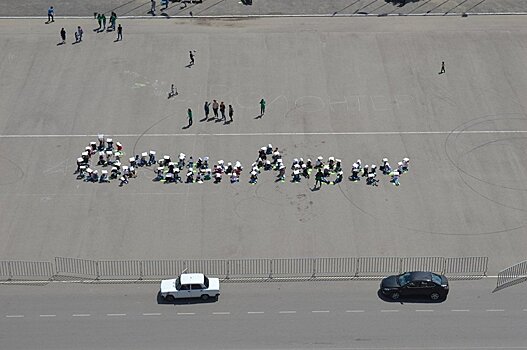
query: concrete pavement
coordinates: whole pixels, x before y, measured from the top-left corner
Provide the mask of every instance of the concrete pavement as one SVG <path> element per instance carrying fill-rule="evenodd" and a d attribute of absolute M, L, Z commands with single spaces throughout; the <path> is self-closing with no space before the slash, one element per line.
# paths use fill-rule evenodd
<path fill-rule="evenodd" d="M 200 3 L 183 3 L 179 1 L 170 2 L 168 8 L 161 11 L 160 1 L 156 0 L 156 16 L 163 18 L 170 16 L 189 16 L 191 11 L 196 16 L 220 16 L 317 15 L 412 15 L 439 15 L 468 13 L 473 14 L 498 13 L 527 13 L 527 5 L 525 1 L 519 0 L 375 0 L 336 0 L 328 1 L 306 0 L 253 0 L 250 6 L 245 5 L 239 0 L 204 0 Z M 119 17 L 126 16 L 146 16 L 153 17 L 149 12 L 152 4 L 147 0 L 95 0 L 88 2 L 78 0 L 58 3 L 30 0 L 22 2 L 13 0 L 9 0 L 0 2 L 0 16 L 39 16 L 47 19 L 47 8 L 54 4 L 57 18 L 65 16 L 79 16 L 90 17 L 95 12 L 104 12 L 109 13 L 114 10 Z"/>
<path fill-rule="evenodd" d="M 21 286 L 8 286 L 1 288 L 0 329 L 3 347 L 11 349 L 105 349 L 163 349 L 169 347 L 199 349 L 217 348 L 224 349 L 300 349 L 308 347 L 315 349 L 341 348 L 346 349 L 526 349 L 522 330 L 527 314 L 523 289 L 518 286 L 491 295 L 495 281 L 491 278 L 477 281 L 451 281 L 451 295 L 442 303 L 385 302 L 377 297 L 378 281 L 305 283 L 223 284 L 220 301 L 212 303 L 181 303 L 177 305 L 161 305 L 156 302 L 157 285 L 103 285 L 53 284 L 41 287 Z"/>
<path fill-rule="evenodd" d="M 69 33 L 80 23 L 86 31 L 82 44 L 59 46 L 57 26 L 45 25 L 38 20 L 1 21 L 0 142 L 3 160 L 0 167 L 0 236 L 5 243 L 0 250 L 3 259 L 46 260 L 60 256 L 100 259 L 229 258 L 336 256 L 490 256 L 489 274 L 524 259 L 527 200 L 522 182 L 526 174 L 523 134 L 527 128 L 522 98 L 527 90 L 527 72 L 522 60 L 527 28 L 523 17 L 479 17 L 465 21 L 459 18 L 306 19 L 178 22 L 124 21 L 124 41 L 114 44 L 114 33 L 92 33 L 92 20 L 68 20 L 65 25 Z M 123 143 L 128 156 L 151 149 L 174 156 L 180 152 L 233 162 L 240 159 L 246 169 L 240 184 L 165 185 L 152 182 L 153 171 L 145 169 L 123 189 L 115 183 L 98 185 L 75 180 L 75 158 L 100 131 Z M 364 164 L 379 163 L 385 155 L 393 164 L 407 155 L 411 160 L 411 169 L 394 188 L 384 176 L 378 189 L 347 181 L 312 193 L 313 179 L 297 184 L 275 183 L 272 174 L 263 174 L 255 187 L 248 184 L 247 169 L 256 157 L 258 148 L 269 143 L 283 150 L 286 166 L 296 157 L 334 156 L 343 159 L 347 177 L 351 164 L 359 157 Z M 203 102 L 214 98 L 233 104 L 236 112 L 233 125 L 200 121 Z M 258 100 L 265 95 L 269 107 L 264 119 L 254 119 L 259 110 Z M 188 106 L 195 110 L 195 124 L 191 129 L 183 130 Z M 186 69 L 188 49 L 197 49 L 196 66 Z M 178 98 L 167 100 L 166 95 L 172 82 L 178 85 Z M 447 74 L 438 75 L 441 60 L 447 63 Z"/>

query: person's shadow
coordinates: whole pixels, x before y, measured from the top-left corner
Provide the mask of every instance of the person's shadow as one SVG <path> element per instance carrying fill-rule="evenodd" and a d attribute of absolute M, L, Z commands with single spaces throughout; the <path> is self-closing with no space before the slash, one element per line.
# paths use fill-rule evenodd
<path fill-rule="evenodd" d="M 262 119 L 263 115 L 264 114 L 261 114 L 257 116 L 253 119 Z"/>
<path fill-rule="evenodd" d="M 190 68 L 194 65 L 191 63 L 189 63 L 189 64 L 184 67 L 186 68 Z"/>
<path fill-rule="evenodd" d="M 66 44 L 64 42 L 60 42 L 56 45 L 59 46 Z"/>
<path fill-rule="evenodd" d="M 189 129 L 191 125 L 186 125 L 188 126 L 183 126 L 182 129 L 184 130 Z"/>

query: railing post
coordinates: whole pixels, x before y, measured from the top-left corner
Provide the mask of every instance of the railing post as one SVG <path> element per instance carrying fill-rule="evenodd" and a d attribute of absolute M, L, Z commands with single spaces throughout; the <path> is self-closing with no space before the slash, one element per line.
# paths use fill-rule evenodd
<path fill-rule="evenodd" d="M 139 280 L 142 280 L 143 278 L 143 260 L 141 260 L 139 261 L 140 269 L 140 273 Z"/>
<path fill-rule="evenodd" d="M 269 278 L 272 279 L 273 277 L 272 278 L 273 270 L 273 261 L 272 259 L 268 259 L 269 265 Z"/>
<path fill-rule="evenodd" d="M 96 280 L 99 280 L 100 278 L 100 272 L 99 265 L 99 261 L 95 261 L 96 271 Z"/>
<path fill-rule="evenodd" d="M 225 279 L 229 279 L 230 269 L 230 261 L 232 261 L 228 259 L 227 261 L 226 259 L 226 275 Z"/>
<path fill-rule="evenodd" d="M 9 279 L 7 280 L 12 280 L 13 278 L 12 266 L 11 265 L 12 261 L 8 261 L 8 267 Z"/>
<path fill-rule="evenodd" d="M 316 270 L 317 258 L 313 258 L 312 261 L 313 265 L 313 269 L 312 278 L 315 278 L 316 276 Z"/>

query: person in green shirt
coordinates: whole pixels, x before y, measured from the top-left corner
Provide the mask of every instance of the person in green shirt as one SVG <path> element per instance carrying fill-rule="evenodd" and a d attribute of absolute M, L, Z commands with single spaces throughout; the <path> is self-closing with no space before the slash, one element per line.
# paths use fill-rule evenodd
<path fill-rule="evenodd" d="M 260 117 L 264 115 L 265 113 L 266 101 L 262 98 L 260 102 L 260 107 L 261 111 L 260 113 Z"/>
<path fill-rule="evenodd" d="M 187 112 L 188 118 L 188 124 L 187 128 L 191 126 L 192 126 L 193 121 L 192 116 L 192 111 L 189 107 Z"/>

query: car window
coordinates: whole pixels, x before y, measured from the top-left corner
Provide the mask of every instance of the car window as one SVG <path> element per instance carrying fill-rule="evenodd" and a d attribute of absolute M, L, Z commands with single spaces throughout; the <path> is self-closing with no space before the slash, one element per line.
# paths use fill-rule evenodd
<path fill-rule="evenodd" d="M 411 282 L 407 284 L 407 287 L 412 288 L 420 287 L 419 286 L 419 284 L 414 282 Z"/>
<path fill-rule="evenodd" d="M 176 280 L 175 284 L 176 290 L 181 290 L 181 284 L 179 276 Z"/>
<path fill-rule="evenodd" d="M 192 290 L 198 290 L 202 289 L 202 286 L 199 284 L 192 284 L 191 287 Z"/>
<path fill-rule="evenodd" d="M 436 274 L 432 273 L 432 281 L 437 284 L 440 285 L 442 284 L 442 280 L 440 276 Z"/>
<path fill-rule="evenodd" d="M 181 289 L 179 290 L 190 290 L 190 285 L 186 284 L 185 285 L 181 285 Z"/>
<path fill-rule="evenodd" d="M 401 286 L 405 286 L 410 280 L 410 273 L 407 272 L 399 276 L 398 281 L 399 285 Z"/>
<path fill-rule="evenodd" d="M 205 275 L 204 278 L 204 284 L 207 289 L 209 286 L 209 280 Z"/>

